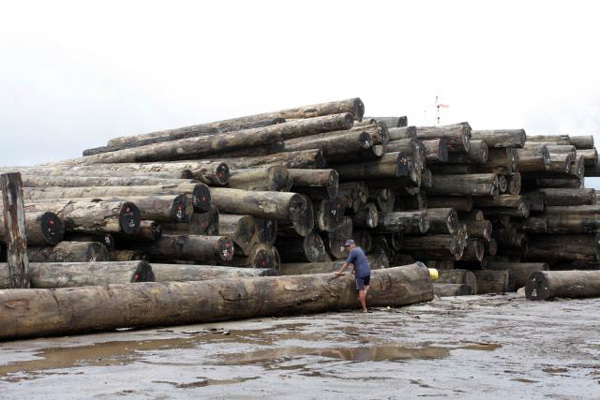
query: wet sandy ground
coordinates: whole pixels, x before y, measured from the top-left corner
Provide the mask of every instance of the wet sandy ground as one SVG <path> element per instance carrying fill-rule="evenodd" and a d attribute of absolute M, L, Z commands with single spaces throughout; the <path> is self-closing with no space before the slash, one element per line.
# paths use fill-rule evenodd
<path fill-rule="evenodd" d="M 231 322 L 0 343 L 0 398 L 41 398 L 46 399 L 95 398 L 172 399 L 176 398 L 245 399 L 267 398 L 332 399 L 380 399 L 435 398 L 485 399 L 600 399 L 600 299 L 530 302 L 520 294 L 473 296 L 437 299 L 432 302 L 398 309 L 377 309 L 366 315 L 353 311 L 284 318 L 268 318 Z"/>

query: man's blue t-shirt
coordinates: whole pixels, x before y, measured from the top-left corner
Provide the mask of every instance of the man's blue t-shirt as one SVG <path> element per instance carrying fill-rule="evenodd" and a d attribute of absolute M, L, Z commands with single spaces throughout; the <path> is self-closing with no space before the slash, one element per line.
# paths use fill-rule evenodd
<path fill-rule="evenodd" d="M 355 277 L 360 278 L 367 277 L 365 276 L 370 276 L 371 271 L 370 270 L 369 263 L 364 252 L 360 247 L 356 247 L 350 251 L 349 255 L 346 261 L 354 265 L 355 273 Z"/>

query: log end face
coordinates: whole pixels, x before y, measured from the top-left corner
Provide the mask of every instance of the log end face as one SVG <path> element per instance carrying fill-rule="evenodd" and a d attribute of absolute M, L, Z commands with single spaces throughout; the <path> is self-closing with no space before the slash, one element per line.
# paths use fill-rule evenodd
<path fill-rule="evenodd" d="M 532 300 L 548 300 L 551 298 L 550 294 L 550 290 L 549 283 L 547 279 L 545 274 L 539 271 L 535 271 L 530 274 L 525 287 L 525 292 L 527 299 Z"/>
<path fill-rule="evenodd" d="M 228 165 L 225 163 L 220 163 L 217 167 L 215 172 L 215 176 L 217 180 L 216 184 L 218 184 L 224 186 L 228 183 L 230 176 L 230 171 Z"/>
<path fill-rule="evenodd" d="M 41 221 L 42 233 L 44 240 L 50 245 L 55 245 L 62 241 L 65 233 L 65 229 L 64 225 L 62 221 L 55 213 L 49 212 L 45 212 L 41 217 Z"/>
<path fill-rule="evenodd" d="M 132 276 L 131 283 L 146 282 L 155 282 L 155 276 L 150 264 L 145 260 L 139 262 L 137 267 Z"/>
<path fill-rule="evenodd" d="M 356 120 L 361 121 L 364 115 L 365 111 L 365 107 L 363 101 L 359 98 L 355 98 L 354 101 L 354 112 Z"/>
<path fill-rule="evenodd" d="M 187 205 L 188 204 L 186 195 L 181 194 L 175 197 L 172 204 L 171 209 L 171 219 L 176 222 L 182 222 L 186 223 L 190 221 L 190 216 Z"/>
<path fill-rule="evenodd" d="M 137 232 L 139 228 L 141 223 L 140 212 L 139 208 L 133 203 L 129 202 L 124 202 L 121 208 L 119 218 L 120 227 L 122 232 L 126 234 L 133 234 Z"/>
<path fill-rule="evenodd" d="M 231 262 L 234 256 L 234 244 L 232 240 L 226 237 L 222 237 L 219 239 L 218 250 L 218 256 L 223 262 L 227 263 Z"/>
<path fill-rule="evenodd" d="M 209 187 L 207 185 L 199 183 L 200 184 L 196 184 L 193 190 L 192 195 L 193 204 L 195 211 L 201 213 L 209 211 L 211 203 L 211 196 Z"/>

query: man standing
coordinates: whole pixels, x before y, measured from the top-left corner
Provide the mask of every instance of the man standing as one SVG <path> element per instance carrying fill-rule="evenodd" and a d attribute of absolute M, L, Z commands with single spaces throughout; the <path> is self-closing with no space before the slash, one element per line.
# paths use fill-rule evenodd
<path fill-rule="evenodd" d="M 342 275 L 344 270 L 351 264 L 353 265 L 354 269 L 356 289 L 358 290 L 359 296 L 358 298 L 362 308 L 362 313 L 367 313 L 366 298 L 369 287 L 371 273 L 369 263 L 363 250 L 355 244 L 354 240 L 349 239 L 345 242 L 345 246 L 350 251 L 347 259 L 340 269 L 340 270 L 335 273 L 338 276 Z"/>

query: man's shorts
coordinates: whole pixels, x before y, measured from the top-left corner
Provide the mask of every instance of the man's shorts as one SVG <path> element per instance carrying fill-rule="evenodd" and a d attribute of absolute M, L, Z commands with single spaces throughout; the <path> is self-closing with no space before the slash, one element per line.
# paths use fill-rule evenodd
<path fill-rule="evenodd" d="M 355 278 L 356 288 L 356 289 L 360 291 L 365 289 L 365 286 L 368 286 L 370 283 L 370 275 L 368 276 L 359 278 Z"/>

